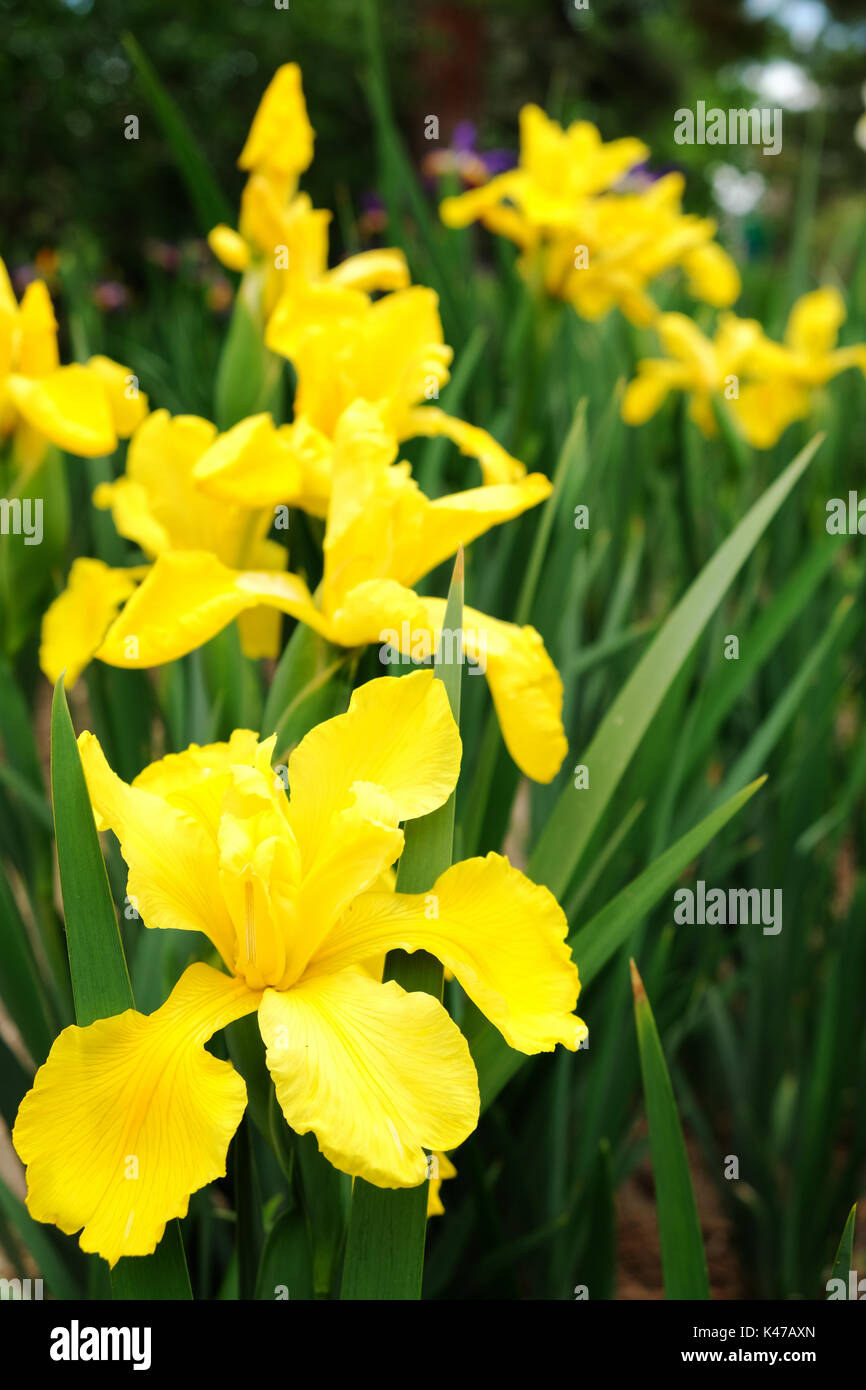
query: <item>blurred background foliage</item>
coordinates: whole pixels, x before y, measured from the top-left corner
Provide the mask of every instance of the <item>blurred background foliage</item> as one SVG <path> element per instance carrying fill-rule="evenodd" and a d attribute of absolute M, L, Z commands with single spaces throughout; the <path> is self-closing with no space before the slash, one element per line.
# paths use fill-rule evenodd
<path fill-rule="evenodd" d="M 187 121 L 231 209 L 236 207 L 243 181 L 234 163 L 260 94 L 279 62 L 298 60 L 316 133 L 316 159 L 302 181 L 316 205 L 333 209 L 333 255 L 389 240 L 376 183 L 376 136 L 369 106 L 362 6 L 351 0 L 290 0 L 286 11 L 267 0 L 192 0 L 182 8 L 161 0 L 0 0 L 0 113 L 6 148 L 0 179 L 4 256 L 19 292 L 35 274 L 46 278 L 57 302 L 68 354 L 101 350 L 136 365 L 155 404 L 207 413 L 219 342 L 207 323 L 229 313 L 233 287 L 204 244 L 205 220 L 191 215 L 189 194 L 129 54 L 128 35 L 132 36 Z M 855 0 L 739 0 L 721 7 L 712 0 L 607 0 L 579 10 L 568 0 L 438 0 L 419 9 L 400 0 L 382 0 L 381 29 L 395 121 L 418 169 L 433 147 L 423 138 L 426 115 L 439 117 L 441 150 L 462 120 L 476 125 L 476 149 L 516 151 L 518 109 L 533 100 L 562 120 L 585 117 L 596 121 L 606 139 L 637 134 L 651 146 L 653 169 L 682 168 L 688 176 L 686 210 L 717 216 L 722 239 L 748 274 L 787 264 L 802 162 L 820 148 L 822 197 L 813 232 L 817 275 L 847 280 L 858 252 L 863 211 L 862 176 L 866 154 L 852 139 L 862 100 L 866 27 Z M 780 156 L 765 157 L 759 147 L 676 146 L 673 112 L 700 99 L 720 106 L 783 105 L 784 141 Z M 126 116 L 139 118 L 139 139 L 124 139 Z M 445 304 L 445 328 L 458 342 Z"/>
<path fill-rule="evenodd" d="M 227 195 L 234 201 L 242 186 L 234 161 L 259 94 L 278 63 L 299 60 L 317 133 L 316 161 L 305 182 L 317 205 L 361 211 L 369 194 L 373 133 L 361 81 L 364 63 L 360 7 L 352 0 L 290 0 L 290 9 L 276 10 L 272 0 L 190 0 L 182 7 L 156 0 L 0 0 L 0 109 L 6 154 L 0 177 L 6 259 L 24 265 L 42 248 L 99 231 L 99 275 L 142 287 L 142 247 L 148 238 L 176 241 L 189 235 L 188 201 L 156 121 L 148 110 L 121 37 L 131 32 L 184 112 Z M 657 164 L 681 163 L 698 176 L 689 186 L 692 211 L 712 204 L 711 169 L 721 161 L 767 176 L 769 160 L 752 148 L 677 147 L 673 142 L 673 110 L 700 99 L 725 106 L 754 104 L 754 82 L 786 94 L 784 150 L 773 162 L 773 203 L 762 212 L 784 223 L 790 189 L 807 136 L 809 80 L 834 90 L 827 114 L 823 175 L 835 197 L 861 191 L 864 154 L 852 143 L 852 129 L 861 111 L 866 25 L 858 0 L 826 6 L 818 0 L 674 0 L 605 0 L 577 10 L 570 0 L 440 0 L 421 7 L 386 0 L 380 9 L 396 116 L 416 155 L 424 154 L 424 116 L 438 114 L 443 144 L 463 118 L 478 124 L 480 148 L 516 146 L 516 111 L 532 99 L 560 117 L 584 116 L 598 122 L 606 139 L 631 133 L 649 142 Z M 140 116 L 140 140 L 124 141 L 124 117 Z"/>

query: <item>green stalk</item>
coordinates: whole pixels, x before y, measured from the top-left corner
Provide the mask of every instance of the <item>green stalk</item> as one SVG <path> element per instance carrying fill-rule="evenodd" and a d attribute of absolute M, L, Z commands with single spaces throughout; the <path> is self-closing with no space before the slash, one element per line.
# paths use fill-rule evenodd
<path fill-rule="evenodd" d="M 108 880 L 61 676 L 55 687 L 51 723 L 51 777 L 56 839 L 76 1020 L 80 1027 L 134 1007 L 134 1000 Z M 110 1274 L 114 1299 L 191 1299 L 192 1295 L 178 1221 L 169 1222 L 164 1238 L 152 1256 L 121 1259 Z"/>
<path fill-rule="evenodd" d="M 378 1300 L 419 1299 L 421 1295 L 426 1227 L 427 1183 L 408 1189 L 381 1189 L 359 1178 L 354 1185 L 341 1292 L 342 1300 Z M 400 892 L 426 892 L 451 863 L 454 827 L 455 797 L 454 792 L 443 806 L 406 826 L 405 847 L 399 863 L 397 887 Z M 394 979 L 407 992 L 422 991 L 442 999 L 442 965 L 426 952 L 391 951 L 386 960 L 385 979 Z M 461 679 L 460 654 L 453 660 L 457 643 L 440 641 L 435 660 L 435 673 L 445 684 L 454 717 L 459 726 Z M 463 554 L 461 549 L 456 562 L 443 623 L 443 633 L 463 631 Z"/>
<path fill-rule="evenodd" d="M 636 966 L 632 959 L 631 971 L 639 1051 L 650 1136 L 665 1293 L 667 1299 L 708 1300 L 710 1293 L 705 1252 L 683 1135 L 669 1074 L 651 1007 Z"/>

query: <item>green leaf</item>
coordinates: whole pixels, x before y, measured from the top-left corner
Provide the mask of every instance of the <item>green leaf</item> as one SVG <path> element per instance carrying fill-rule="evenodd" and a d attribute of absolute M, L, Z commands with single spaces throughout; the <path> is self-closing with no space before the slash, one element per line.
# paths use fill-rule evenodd
<path fill-rule="evenodd" d="M 849 1274 L 853 1267 L 853 1246 L 856 1221 L 857 1205 L 855 1202 L 849 1213 L 839 1243 L 834 1261 L 831 1279 L 840 1279 L 844 1282 L 847 1296 L 849 1281 Z"/>
<path fill-rule="evenodd" d="M 76 1020 L 81 1027 L 135 1006 L 105 866 L 99 844 L 93 814 L 61 678 L 55 686 L 51 718 L 51 785 L 56 839 Z"/>
<path fill-rule="evenodd" d="M 32 1058 L 38 1064 L 44 1061 L 52 1043 L 51 1015 L 27 932 L 4 872 L 0 866 L 0 997 L 15 1023 Z"/>
<path fill-rule="evenodd" d="M 44 1225 L 33 1220 L 25 1206 L 0 1177 L 0 1211 L 34 1259 L 49 1294 L 56 1299 L 76 1299 L 80 1294 L 74 1280 L 63 1260 L 58 1254 Z"/>
<path fill-rule="evenodd" d="M 530 877 L 545 884 L 561 898 L 579 864 L 621 778 L 653 718 L 707 622 L 764 531 L 811 460 L 822 439 L 819 435 L 805 448 L 753 506 L 696 579 L 649 646 L 604 719 L 581 762 L 589 768 L 590 786 L 578 793 L 568 782 L 535 848 L 529 864 Z"/>
<path fill-rule="evenodd" d="M 55 686 L 51 719 L 51 780 L 56 839 L 76 1020 L 81 1027 L 135 1006 L 108 879 L 61 677 Z M 175 1220 L 167 1225 L 165 1235 L 153 1256 L 120 1259 L 111 1274 L 113 1296 L 122 1299 L 192 1298 L 179 1226 Z"/>
<path fill-rule="evenodd" d="M 277 1299 L 277 1292 L 286 1289 L 289 1301 L 312 1301 L 313 1295 L 312 1259 L 307 1226 L 302 1213 L 295 1210 L 281 1213 L 267 1237 L 258 1272 L 256 1287 L 256 1299 L 265 1301 Z"/>
<path fill-rule="evenodd" d="M 179 1220 L 173 1220 L 167 1224 L 164 1236 L 151 1256 L 120 1259 L 111 1272 L 112 1295 L 115 1300 L 130 1301 L 183 1301 L 192 1299 L 192 1295 Z"/>
<path fill-rule="evenodd" d="M 311 1264 L 310 1277 L 315 1297 L 329 1297 L 334 1286 L 345 1241 L 352 1194 L 352 1179 L 333 1167 L 320 1151 L 314 1134 L 297 1135 L 290 1133 L 274 1096 L 272 1107 L 272 1124 L 289 1138 L 295 1157 L 300 1180 L 301 1199 L 307 1226 Z"/>
<path fill-rule="evenodd" d="M 535 597 L 554 522 L 560 507 L 566 478 L 572 488 L 581 485 L 589 466 L 586 432 L 587 399 L 583 397 L 576 408 L 572 422 L 556 464 L 553 477 L 553 489 L 542 509 L 516 606 L 514 620 L 517 625 L 524 625 L 530 621 Z"/>
<path fill-rule="evenodd" d="M 353 668 L 353 662 L 305 624 L 299 623 L 292 634 L 279 660 L 271 683 L 262 717 L 261 732 L 264 738 L 276 731 L 275 762 L 283 761 L 292 747 L 315 725 L 344 710 L 348 702 L 348 684 Z"/>
<path fill-rule="evenodd" d="M 582 982 L 585 987 L 595 978 L 617 949 L 626 943 L 634 928 L 660 899 L 676 882 L 683 870 L 747 802 L 766 781 L 766 777 L 760 777 L 736 793 L 660 856 L 636 879 L 618 894 L 584 927 L 571 935 L 569 940 L 578 963 Z"/>
<path fill-rule="evenodd" d="M 795 715 L 816 673 L 823 669 L 831 654 L 847 634 L 848 619 L 856 614 L 853 597 L 846 596 L 838 605 L 820 638 L 796 674 L 790 677 L 786 688 L 767 716 L 761 723 L 730 769 L 716 795 L 717 801 L 723 801 L 730 792 L 730 788 L 753 774 L 759 766 L 766 766 L 770 754 Z"/>
<path fill-rule="evenodd" d="M 32 1072 L 25 1068 L 0 1034 L 0 1115 L 10 1131 L 13 1127 L 18 1108 L 23 1097 L 32 1085 Z"/>
<path fill-rule="evenodd" d="M 11 503 L 22 508 L 22 527 L 25 520 L 23 509 L 28 502 L 42 507 L 42 539 L 39 545 L 26 544 L 24 535 L 4 536 L 0 551 L 0 644 L 7 654 L 18 652 L 36 627 L 52 593 L 51 572 L 63 559 L 69 532 L 69 505 L 64 457 L 57 448 L 49 447 L 34 470 L 22 465 L 6 484 L 7 497 Z M 12 461 L 14 468 L 16 460 L 13 452 Z"/>
<path fill-rule="evenodd" d="M 264 345 L 264 324 L 261 305 L 262 286 L 256 274 L 249 272 L 242 279 L 235 301 L 227 334 L 219 359 L 215 387 L 215 420 L 220 431 L 227 430 L 244 418 L 265 411 L 271 412 L 279 422 L 281 407 L 281 380 L 284 362 Z"/>
<path fill-rule="evenodd" d="M 650 1136 L 665 1293 L 667 1299 L 691 1299 L 708 1300 L 710 1296 L 706 1259 L 684 1140 L 670 1078 L 649 1001 L 633 960 L 631 967 L 639 1051 Z"/>
<path fill-rule="evenodd" d="M 359 1178 L 354 1185 L 341 1292 L 342 1300 L 377 1300 L 420 1299 L 422 1286 L 428 1188 L 425 1182 L 414 1188 L 392 1190 L 380 1189 Z M 453 841 L 455 796 L 453 792 L 444 806 L 405 826 L 405 846 L 399 862 L 397 889 L 404 892 L 426 892 L 451 863 Z M 459 726 L 460 708 L 463 608 L 463 553 L 460 549 L 449 592 L 440 643 L 435 660 L 436 675 L 445 685 L 454 718 Z M 440 963 L 425 952 L 392 951 L 388 954 L 384 978 L 396 980 L 407 992 L 425 991 L 441 999 L 443 974 Z"/>
<path fill-rule="evenodd" d="M 0 654 L 0 729 L 2 733 L 3 751 L 8 763 L 40 796 L 44 796 L 45 790 L 41 767 L 26 702 L 8 662 Z"/>
<path fill-rule="evenodd" d="M 255 1295 L 257 1275 L 264 1247 L 264 1232 L 262 1224 L 262 1200 L 253 1150 L 250 1120 L 244 1116 L 232 1142 L 232 1158 L 236 1243 L 238 1262 L 238 1297 L 242 1300 L 254 1299 Z"/>
<path fill-rule="evenodd" d="M 741 643 L 740 659 L 721 663 L 719 674 L 701 699 L 694 734 L 688 749 L 686 765 L 690 770 L 704 758 L 711 747 L 719 727 L 746 690 L 760 668 L 779 644 L 793 622 L 807 611 L 812 594 L 826 574 L 840 550 L 840 537 L 824 536 L 808 550 L 802 561 L 764 609 Z"/>
<path fill-rule="evenodd" d="M 135 38 L 127 32 L 122 37 L 122 43 L 138 77 L 140 83 L 166 138 L 171 153 L 181 173 L 197 214 L 201 231 L 204 236 L 219 222 L 232 222 L 232 210 L 222 193 L 179 108 L 164 86 Z"/>

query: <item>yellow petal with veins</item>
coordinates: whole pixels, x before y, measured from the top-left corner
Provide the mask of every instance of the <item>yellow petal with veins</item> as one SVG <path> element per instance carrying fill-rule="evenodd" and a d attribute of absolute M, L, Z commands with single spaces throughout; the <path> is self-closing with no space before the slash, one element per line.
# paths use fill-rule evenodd
<path fill-rule="evenodd" d="M 355 785 L 361 783 L 370 784 L 384 794 L 376 809 L 376 820 L 395 829 L 400 822 L 422 816 L 444 804 L 457 782 L 463 748 L 442 681 L 435 680 L 432 671 L 419 671 L 398 679 L 385 677 L 367 683 L 353 692 L 347 712 L 316 726 L 302 740 L 289 759 L 288 774 L 291 793 L 290 818 L 301 849 L 305 873 L 313 867 L 322 851 L 332 818 L 356 804 Z M 329 848 L 335 854 L 339 847 L 335 841 Z"/>
<path fill-rule="evenodd" d="M 120 1257 L 150 1255 L 162 1237 L 168 1221 L 186 1216 L 190 1194 L 226 1173 L 226 1150 L 246 1108 L 245 1082 L 229 1063 L 217 1059 L 203 1047 L 214 1032 L 255 1009 L 259 998 L 242 984 L 204 964 L 194 964 L 184 974 L 162 1007 L 147 1017 L 132 1009 L 84 1028 L 71 1026 L 62 1031 L 21 1105 L 13 1133 L 14 1146 L 27 1168 L 27 1207 L 34 1220 L 53 1223 L 69 1235 L 81 1229 L 80 1248 L 97 1253 L 114 1266 Z"/>
<path fill-rule="evenodd" d="M 173 551 L 159 556 L 142 584 L 109 629 L 95 656 L 110 665 L 147 668 L 173 660 L 203 645 L 247 609 L 263 604 L 300 618 L 320 631 L 323 623 L 302 580 L 292 574 L 232 571 L 205 551 Z"/>
<path fill-rule="evenodd" d="M 427 1172 L 425 1149 L 453 1149 L 475 1129 L 479 1111 L 477 1078 L 466 1041 L 438 1001 L 425 993 L 406 993 L 393 981 L 381 985 L 359 970 L 303 980 L 287 992 L 265 991 L 259 1011 L 259 1026 L 267 1047 L 267 1063 L 284 1116 L 296 1133 L 315 1132 L 321 1152 L 337 1168 L 381 1187 L 411 1187 L 424 1182 Z"/>
<path fill-rule="evenodd" d="M 444 872 L 425 894 L 367 892 L 358 897 L 325 939 L 310 965 L 308 975 L 338 971 L 371 959 L 378 951 L 396 949 L 429 951 L 452 971 L 476 1006 L 498 1028 L 510 1046 L 527 1054 L 552 1050 L 559 1043 L 574 1051 L 586 1035 L 585 1025 L 573 1014 L 580 989 L 578 973 L 565 940 L 568 928 L 564 913 L 548 889 L 535 884 L 499 854 L 459 862 Z"/>
<path fill-rule="evenodd" d="M 235 937 L 233 925 L 220 891 L 218 877 L 218 848 L 207 827 L 198 819 L 141 786 L 128 785 L 109 767 L 97 738 L 88 731 L 79 736 L 78 744 L 98 829 L 111 829 L 118 839 L 122 855 L 128 867 L 128 894 L 147 927 L 201 932 L 214 945 L 230 969 L 234 959 Z"/>

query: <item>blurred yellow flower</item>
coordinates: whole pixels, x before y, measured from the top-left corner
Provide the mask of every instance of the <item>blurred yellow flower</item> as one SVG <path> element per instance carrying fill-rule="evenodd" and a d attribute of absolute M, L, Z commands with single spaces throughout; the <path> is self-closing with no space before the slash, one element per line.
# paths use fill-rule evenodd
<path fill-rule="evenodd" d="M 428 1177 L 427 1151 L 452 1150 L 474 1130 L 479 1114 L 478 1080 L 466 1041 L 437 998 L 375 979 L 364 965 L 391 948 L 429 951 L 447 964 L 473 1002 L 515 1049 L 528 1053 L 580 1046 L 587 1028 L 574 1013 L 580 980 L 566 943 L 566 917 L 552 895 L 495 854 L 455 864 L 423 894 L 383 891 L 375 885 L 404 849 L 403 824 L 444 804 L 457 783 L 462 747 L 443 684 L 426 671 L 399 679 L 378 679 L 354 691 L 348 711 L 309 732 L 288 762 L 289 799 L 270 765 L 273 743 L 241 729 L 227 743 L 196 747 L 152 764 L 129 786 L 113 774 L 94 735 L 83 733 L 79 745 L 98 827 L 115 831 L 129 870 L 128 888 L 147 927 L 201 932 L 226 969 L 199 962 L 188 967 L 161 1008 L 147 1017 L 134 1010 L 61 1032 L 19 1109 L 12 1140 L 27 1169 L 27 1206 L 34 1220 L 53 1223 L 109 1262 L 154 1251 L 169 1220 L 186 1215 L 190 1194 L 226 1172 L 226 1150 L 246 1108 L 246 1084 L 233 1067 L 204 1048 L 214 1031 L 256 1012 L 268 1067 L 286 1123 L 298 1134 L 315 1133 L 321 1151 L 336 1168 L 382 1187 L 416 1187 Z"/>
<path fill-rule="evenodd" d="M 430 501 L 418 488 L 406 463 L 395 464 L 398 444 L 383 424 L 381 411 L 359 400 L 338 421 L 333 456 L 333 474 L 324 543 L 324 578 L 314 597 L 297 575 L 233 567 L 215 554 L 213 547 L 165 550 L 111 625 L 94 655 L 111 665 L 148 667 L 170 661 L 201 645 L 245 611 L 262 604 L 295 617 L 338 646 L 354 648 L 371 643 L 386 644 L 417 660 L 429 658 L 440 640 L 445 601 L 417 595 L 412 585 L 479 535 L 546 499 L 551 481 L 537 473 L 515 482 L 480 487 Z M 555 776 L 568 749 L 561 722 L 562 684 L 536 630 L 517 626 L 465 609 L 463 650 L 486 674 L 506 745 L 518 766 L 530 777 L 547 783 Z M 244 495 L 243 469 L 231 470 L 233 495 Z M 60 669 L 60 633 L 52 667 Z M 273 496 L 285 496 L 279 484 Z"/>
<path fill-rule="evenodd" d="M 597 128 L 588 121 L 576 121 L 565 130 L 536 105 L 526 105 L 519 114 L 520 151 L 518 168 L 496 176 L 479 188 L 444 200 L 440 210 L 443 222 L 452 227 L 465 226 L 476 220 L 522 245 L 534 244 L 541 234 L 571 231 L 585 200 L 611 189 L 629 170 L 649 157 L 649 148 L 634 137 L 604 143 Z"/>
<path fill-rule="evenodd" d="M 714 339 L 709 339 L 688 316 L 678 313 L 659 314 L 653 326 L 664 350 L 668 355 L 666 359 L 645 359 L 638 362 L 638 375 L 628 385 L 622 403 L 622 418 L 630 425 L 642 424 L 659 410 L 671 390 L 681 391 L 690 395 L 689 416 L 708 437 L 716 432 L 713 398 L 730 398 L 733 392 L 740 389 L 739 376 L 749 350 L 762 336 L 761 324 L 754 320 L 743 320 L 730 313 L 720 316 Z"/>
<path fill-rule="evenodd" d="M 636 325 L 650 324 L 657 311 L 647 292 L 650 283 L 670 268 L 683 268 L 691 294 L 719 308 L 732 304 L 740 293 L 740 277 L 732 260 L 714 241 L 716 226 L 712 220 L 682 213 L 684 178 L 676 172 L 651 181 L 639 192 L 620 185 L 629 171 L 649 157 L 649 149 L 638 139 L 623 139 L 604 144 L 595 125 L 581 120 L 564 129 L 536 106 L 526 106 L 520 114 L 520 167 L 494 178 L 480 188 L 444 200 L 439 213 L 449 227 L 461 227 L 478 220 L 495 233 L 508 237 L 521 248 L 519 268 L 531 283 L 539 281 L 550 295 L 570 302 L 581 316 L 594 321 L 616 306 Z"/>
<path fill-rule="evenodd" d="M 544 284 L 549 293 L 570 302 L 582 317 L 595 321 L 617 306 L 631 322 L 643 327 L 652 323 L 658 311 L 647 291 L 649 285 L 666 271 L 679 267 L 685 272 L 690 293 L 713 306 L 723 307 L 735 301 L 740 291 L 740 276 L 732 260 L 714 240 L 715 224 L 712 220 L 684 214 L 679 210 L 685 181 L 679 173 L 671 173 L 654 182 L 642 193 L 607 194 L 587 205 L 579 231 L 582 245 L 575 247 L 574 233 L 550 240 L 543 259 Z"/>
<path fill-rule="evenodd" d="M 48 443 L 80 456 L 97 457 L 113 453 L 120 437 L 125 439 L 148 412 L 147 397 L 139 391 L 136 377 L 128 369 L 106 357 L 94 356 L 85 364 L 59 365 L 58 327 L 48 289 L 41 280 L 30 282 L 18 304 L 4 264 L 0 259 L 0 435 L 14 435 L 16 455 L 21 463 L 32 467 L 39 463 Z"/>
<path fill-rule="evenodd" d="M 227 502 L 204 493 L 193 481 L 193 470 L 201 457 L 229 449 L 264 460 L 285 480 L 289 493 L 300 488 L 300 474 L 267 415 L 250 418 L 221 437 L 213 424 L 196 416 L 172 416 L 158 409 L 141 424 L 130 442 L 125 474 L 113 483 L 101 483 L 94 492 L 94 504 L 111 512 L 118 533 L 139 545 L 149 561 L 170 553 L 203 551 L 229 566 L 266 571 L 285 569 L 288 557 L 284 547 L 266 537 L 274 517 L 271 510 Z M 43 618 L 39 665 L 52 682 L 65 670 L 65 684 L 70 687 L 93 656 L 119 610 L 147 574 L 149 566 L 113 570 L 98 560 L 79 558 L 73 562 L 66 590 L 50 605 Z M 279 614 L 265 610 L 249 611 L 240 617 L 241 639 L 247 656 L 275 656 L 279 639 Z"/>
<path fill-rule="evenodd" d="M 814 390 L 854 365 L 866 375 L 866 343 L 837 348 L 839 330 L 846 316 L 844 301 L 837 289 L 827 286 L 802 296 L 791 309 L 782 344 L 767 337 L 758 321 L 740 319 L 731 313 L 720 316 L 715 337 L 710 341 L 687 316 L 676 314 L 660 314 L 654 326 L 668 359 L 646 359 L 638 362 L 638 376 L 628 385 L 621 408 L 624 421 L 637 426 L 655 414 L 671 389 L 690 394 L 689 414 L 708 438 L 716 432 L 714 398 L 730 411 L 739 432 L 756 448 L 772 448 L 790 424 L 809 415 Z"/>
<path fill-rule="evenodd" d="M 297 285 L 313 282 L 348 284 L 365 291 L 395 289 L 410 282 L 404 254 L 396 249 L 373 250 L 349 258 L 336 268 L 328 271 L 328 228 L 331 212 L 314 208 L 308 195 L 298 192 L 298 179 L 312 162 L 314 133 L 309 121 L 297 63 L 280 66 L 263 96 L 237 164 L 249 175 L 242 197 L 238 232 L 222 223 L 212 229 L 207 239 L 214 254 L 227 268 L 256 275 L 262 281 L 262 303 L 265 314 L 270 312 L 280 294 Z"/>
<path fill-rule="evenodd" d="M 283 295 L 267 325 L 265 344 L 291 361 L 297 377 L 295 416 L 306 439 L 312 430 L 320 441 L 333 440 L 337 420 L 358 398 L 379 405 L 385 425 L 400 443 L 416 436 L 447 437 L 467 456 L 478 459 L 485 484 L 517 481 L 526 469 L 482 429 L 455 418 L 433 404 L 448 379 L 453 352 L 444 342 L 437 297 L 433 290 L 419 286 L 398 290 L 374 302 L 353 286 L 329 284 L 308 285 Z M 317 498 L 311 486 L 308 509 L 325 515 L 328 493 L 328 469 L 320 448 L 316 466 L 322 484 Z"/>

